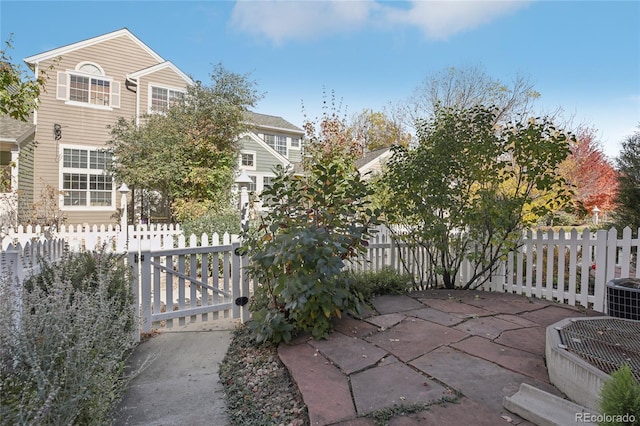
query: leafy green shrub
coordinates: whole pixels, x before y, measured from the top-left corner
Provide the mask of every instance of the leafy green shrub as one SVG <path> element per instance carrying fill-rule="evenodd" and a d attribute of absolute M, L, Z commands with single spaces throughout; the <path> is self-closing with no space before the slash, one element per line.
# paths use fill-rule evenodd
<path fill-rule="evenodd" d="M 326 165 L 318 163 L 311 165 L 304 176 L 286 173 L 282 168 L 278 169 L 271 187 L 264 192 L 269 213 L 261 218 L 257 229 L 245 233 L 245 250 L 250 256 L 249 274 L 260 284 L 255 293 L 252 329 L 256 332 L 257 340 L 288 341 L 299 330 L 309 331 L 316 338 L 324 338 L 332 328 L 332 318 L 339 317 L 345 312 L 361 310 L 361 296 L 354 291 L 352 279 L 341 272 L 347 259 L 354 257 L 364 250 L 371 227 L 377 223 L 377 213 L 368 208 L 368 197 L 372 192 L 370 186 L 361 180 L 358 171 L 351 164 L 334 161 Z"/>
<path fill-rule="evenodd" d="M 399 294 L 403 294 L 413 289 L 412 278 L 409 274 L 400 273 L 391 267 L 384 267 L 379 271 L 349 272 L 354 281 L 353 286 L 355 290 L 361 294 L 364 300 L 368 301 L 373 297 L 378 295 Z"/>
<path fill-rule="evenodd" d="M 598 425 L 603 426 L 620 426 L 625 425 L 636 426 L 640 425 L 640 385 L 634 377 L 631 369 L 628 364 L 625 364 L 616 371 L 611 374 L 611 379 L 605 382 L 601 391 L 600 411 L 604 418 Z"/>
<path fill-rule="evenodd" d="M 199 218 L 184 222 L 182 227 L 184 233 L 187 237 L 193 234 L 199 237 L 205 232 L 210 238 L 212 234 L 217 232 L 221 237 L 225 232 L 231 234 L 239 234 L 241 230 L 240 225 L 240 212 L 232 210 L 225 210 L 221 211 L 214 211 L 208 212 Z"/>
<path fill-rule="evenodd" d="M 3 276 L 0 280 L 0 377 L 2 400 L 0 407 L 1 424 L 33 424 L 52 425 L 65 424 L 104 425 L 111 424 L 112 413 L 126 386 L 127 380 L 124 375 L 124 361 L 135 346 L 132 330 L 133 314 L 125 266 L 114 255 L 86 253 L 68 256 L 59 263 L 45 265 L 42 274 L 31 279 L 20 294 L 22 307 L 20 316 L 16 307 L 11 277 Z"/>

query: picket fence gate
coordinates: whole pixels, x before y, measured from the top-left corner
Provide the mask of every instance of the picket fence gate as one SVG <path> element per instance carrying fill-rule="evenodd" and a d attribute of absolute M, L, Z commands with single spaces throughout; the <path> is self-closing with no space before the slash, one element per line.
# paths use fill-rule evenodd
<path fill-rule="evenodd" d="M 149 333 L 155 328 L 163 327 L 172 328 L 176 319 L 180 326 L 185 325 L 187 318 L 190 322 L 214 320 L 220 318 L 239 318 L 243 323 L 249 319 L 249 300 L 252 291 L 251 281 L 245 271 L 249 257 L 239 255 L 240 242 L 237 237 L 224 233 L 221 244 L 216 233 L 210 239 L 205 233 L 199 240 L 194 234 L 187 242 L 183 235 L 177 238 L 177 246 L 169 245 L 167 240 L 162 241 L 159 237 L 137 241 L 137 248 L 129 247 L 128 262 L 132 268 L 134 299 L 135 316 L 140 318 L 140 331 L 136 336 Z"/>
<path fill-rule="evenodd" d="M 220 243 L 220 237 L 214 233 L 210 238 L 205 234 L 198 238 L 193 234 L 188 240 L 181 234 L 176 234 L 176 228 L 142 226 L 137 228 L 131 238 L 127 240 L 126 252 L 116 251 L 124 254 L 132 273 L 133 308 L 138 327 L 134 336 L 139 340 L 141 334 L 152 332 L 153 327 L 172 327 L 176 321 L 179 325 L 200 320 L 205 321 L 220 318 L 239 318 L 243 323 L 249 319 L 248 301 L 251 294 L 251 282 L 244 269 L 249 261 L 247 257 L 238 255 L 240 243 L 237 235 L 224 234 Z M 106 248 L 100 237 L 112 238 L 113 234 L 90 232 L 82 240 L 82 245 L 72 245 L 64 232 L 75 237 L 80 229 L 71 227 L 69 230 L 61 228 L 56 239 L 47 239 L 43 236 L 26 238 L 23 242 L 5 241 L 0 252 L 0 273 L 10 280 L 12 294 L 19 313 L 21 304 L 20 294 L 24 280 L 39 273 L 43 262 L 56 262 L 70 251 L 78 252 Z M 115 251 L 118 246 L 114 244 L 106 247 L 108 251 Z M 32 229 L 28 232 L 40 232 L 41 230 Z"/>

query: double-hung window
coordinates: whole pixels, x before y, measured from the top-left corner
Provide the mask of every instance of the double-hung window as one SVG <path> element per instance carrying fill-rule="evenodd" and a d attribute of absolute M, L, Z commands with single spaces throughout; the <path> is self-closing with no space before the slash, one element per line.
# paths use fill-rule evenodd
<path fill-rule="evenodd" d="M 287 148 L 286 137 L 284 136 L 268 134 L 265 134 L 264 137 L 267 144 L 273 149 L 280 154 L 286 157 L 287 155 Z"/>
<path fill-rule="evenodd" d="M 151 86 L 149 108 L 151 113 L 163 113 L 167 111 L 171 105 L 183 98 L 185 94 L 184 91 L 161 87 Z"/>
<path fill-rule="evenodd" d="M 73 70 L 58 72 L 57 85 L 57 98 L 63 100 L 72 105 L 87 106 L 102 108 L 116 108 L 120 106 L 120 83 L 113 81 L 113 79 L 105 76 L 104 71 L 98 65 L 91 63 L 81 63 Z"/>
<path fill-rule="evenodd" d="M 64 207 L 93 207 L 97 208 L 104 207 L 110 208 L 114 206 L 113 177 L 108 173 L 112 160 L 112 154 L 106 151 L 77 148 L 63 148 L 62 182 L 63 202 Z"/>

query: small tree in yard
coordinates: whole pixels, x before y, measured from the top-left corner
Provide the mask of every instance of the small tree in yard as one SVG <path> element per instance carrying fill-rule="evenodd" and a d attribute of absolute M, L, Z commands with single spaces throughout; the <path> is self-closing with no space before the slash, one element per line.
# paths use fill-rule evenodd
<path fill-rule="evenodd" d="M 486 280 L 504 254 L 518 243 L 523 228 L 568 202 L 571 193 L 564 179 L 558 174 L 557 167 L 568 155 L 570 135 L 556 129 L 546 118 L 514 123 L 496 124 L 495 109 L 479 106 L 468 109 L 440 108 L 432 120 L 421 122 L 418 131 L 419 146 L 413 151 L 398 147 L 388 165 L 388 171 L 380 182 L 383 190 L 389 192 L 384 210 L 388 222 L 397 225 L 406 225 L 407 233 L 400 233 L 397 237 L 415 246 L 425 248 L 429 254 L 430 279 L 424 285 L 454 288 L 462 263 L 466 258 L 472 262 L 472 272 L 462 287 L 466 289 L 479 287 Z"/>
<path fill-rule="evenodd" d="M 245 248 L 250 256 L 249 274 L 261 284 L 256 291 L 252 327 L 257 333 L 258 340 L 288 341 L 299 330 L 310 331 L 315 338 L 325 337 L 332 327 L 332 318 L 340 317 L 344 311 L 359 311 L 361 299 L 353 291 L 346 275 L 340 273 L 346 261 L 358 255 L 365 247 L 367 238 L 376 222 L 376 215 L 367 206 L 371 190 L 366 182 L 361 181 L 358 171 L 349 164 L 333 161 L 326 165 L 319 163 L 312 165 L 305 175 L 292 175 L 280 168 L 270 188 L 263 192 L 270 213 L 260 220 L 257 231 L 245 236 L 247 240 Z"/>
<path fill-rule="evenodd" d="M 156 114 L 145 117 L 143 126 L 122 118 L 111 127 L 111 139 L 109 146 L 116 158 L 115 174 L 118 179 L 133 187 L 158 191 L 168 198 L 172 216 L 180 222 L 198 219 L 206 213 L 222 211 L 231 204 L 231 191 L 237 166 L 240 147 L 239 136 L 250 128 L 243 115 L 248 108 L 254 106 L 260 96 L 255 89 L 255 83 L 245 76 L 233 73 L 218 64 L 211 74 L 211 86 L 198 82 L 189 87 L 184 97 L 176 99 L 165 114 Z"/>

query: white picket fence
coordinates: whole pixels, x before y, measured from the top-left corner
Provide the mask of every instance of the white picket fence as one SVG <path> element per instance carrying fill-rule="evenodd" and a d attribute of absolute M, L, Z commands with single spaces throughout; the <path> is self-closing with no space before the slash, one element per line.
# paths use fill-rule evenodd
<path fill-rule="evenodd" d="M 128 225 L 126 233 L 122 232 L 119 225 L 79 225 L 59 226 L 61 228 L 36 226 L 20 226 L 16 229 L 12 228 L 0 231 L 0 248 L 2 249 L 19 244 L 23 246 L 27 243 L 55 239 L 63 239 L 70 251 L 90 251 L 102 249 L 119 253 L 124 253 L 128 251 L 128 244 L 136 244 L 136 240 L 160 239 L 160 241 L 168 240 L 166 245 L 173 245 L 173 241 L 183 234 L 180 225 L 166 224 L 140 224 L 136 225 Z"/>
<path fill-rule="evenodd" d="M 640 277 L 638 265 L 638 251 L 640 240 L 632 237 L 632 230 L 626 227 L 620 236 L 616 229 L 602 230 L 592 233 L 587 230 L 579 232 L 575 229 L 568 232 L 539 231 L 526 233 L 519 248 L 510 253 L 479 288 L 486 291 L 509 292 L 548 299 L 574 306 L 581 305 L 602 312 L 606 312 L 606 285 L 611 279 L 621 277 Z M 117 227 L 104 227 L 76 228 L 60 228 L 56 234 L 58 238 L 50 241 L 46 240 L 42 229 L 28 229 L 5 236 L 0 254 L 3 274 L 10 274 L 19 279 L 37 271 L 37 261 L 39 257 L 54 261 L 61 256 L 65 249 L 93 250 L 108 242 L 113 250 L 120 251 L 123 235 Z M 351 269 L 363 271 L 377 271 L 385 267 L 390 267 L 398 271 L 411 273 L 417 282 L 426 282 L 430 273 L 428 269 L 428 255 L 424 249 L 417 249 L 395 240 L 390 232 L 384 228 L 369 241 L 366 254 L 357 262 L 350 264 Z M 128 253 L 140 254 L 144 251 L 181 249 L 186 257 L 194 237 L 187 241 L 179 227 L 144 226 L 129 227 L 126 246 Z M 461 268 L 456 281 L 459 285 L 466 282 L 471 273 L 471 267 L 468 263 Z M 226 240 L 221 241 L 215 236 L 204 245 L 212 247 L 228 244 Z M 227 236 L 229 243 L 238 243 L 238 236 Z"/>
<path fill-rule="evenodd" d="M 489 291 L 508 292 L 548 299 L 573 306 L 580 305 L 602 312 L 606 312 L 606 285 L 612 278 L 627 277 L 640 277 L 637 254 L 640 243 L 639 238 L 632 238 L 632 229 L 624 228 L 621 237 L 616 229 L 602 230 L 593 233 L 586 229 L 579 233 L 575 228 L 570 231 L 530 231 L 525 234 L 519 248 L 510 253 L 505 259 L 478 289 Z M 378 271 L 384 267 L 389 267 L 400 272 L 410 273 L 418 283 L 428 282 L 430 274 L 427 251 L 422 248 L 411 247 L 407 244 L 397 241 L 387 229 L 381 227 L 370 241 L 365 255 L 358 261 L 351 264 L 350 269 L 357 271 Z M 471 263 L 466 261 L 455 280 L 458 285 L 466 283 L 472 272 Z"/>
<path fill-rule="evenodd" d="M 55 261 L 61 258 L 66 250 L 64 240 L 60 239 L 29 241 L 24 244 L 19 243 L 15 245 L 10 245 L 0 252 L 0 274 L 5 278 L 18 285 L 31 276 L 39 273 L 41 269 L 41 260 Z"/>

